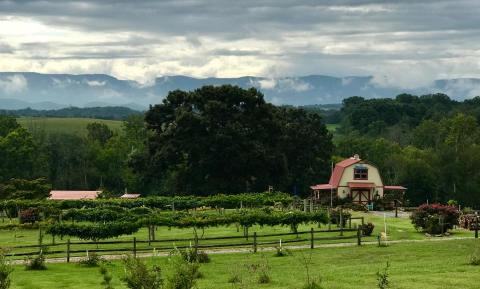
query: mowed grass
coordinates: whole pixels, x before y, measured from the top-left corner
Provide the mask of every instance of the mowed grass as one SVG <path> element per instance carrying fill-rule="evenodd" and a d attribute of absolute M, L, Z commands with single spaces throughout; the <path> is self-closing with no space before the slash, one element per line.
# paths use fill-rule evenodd
<path fill-rule="evenodd" d="M 73 134 L 83 136 L 87 133 L 86 127 L 90 123 L 96 122 L 101 123 L 108 125 L 110 129 L 117 132 L 121 131 L 121 127 L 122 121 L 114 120 L 108 120 L 88 118 L 66 118 L 44 117 L 21 117 L 17 118 L 17 122 L 23 127 L 27 129 L 33 133 L 44 132 L 48 134 L 53 133 L 62 133 Z"/>
<path fill-rule="evenodd" d="M 439 289 L 456 288 L 469 289 L 479 288 L 480 280 L 480 266 L 472 266 L 467 263 L 470 255 L 480 244 L 480 240 L 450 240 L 435 242 L 399 243 L 384 247 L 369 245 L 358 247 L 320 248 L 310 250 L 292 251 L 293 256 L 281 257 L 274 257 L 273 252 L 212 254 L 210 263 L 200 265 L 204 277 L 198 280 L 198 289 L 257 288 L 300 289 L 304 284 L 306 276 L 301 256 L 311 257 L 310 271 L 312 276 L 321 278 L 324 289 L 376 288 L 376 272 L 384 268 L 388 260 L 390 265 L 389 276 L 391 288 L 404 289 L 420 288 L 425 289 Z M 101 276 L 97 268 L 87 268 L 74 264 L 48 264 L 48 271 L 25 271 L 24 266 L 16 266 L 12 278 L 12 288 L 33 289 L 62 288 L 101 288 Z M 256 273 L 246 274 L 245 265 L 262 262 L 265 258 L 270 266 L 271 284 L 256 284 Z M 114 288 L 126 288 L 120 280 L 124 273 L 122 261 L 113 261 L 106 266 L 113 275 Z M 161 266 L 164 276 L 171 275 L 171 265 L 167 257 L 146 258 L 148 263 L 155 263 Z M 239 273 L 245 282 L 251 282 L 248 287 L 235 287 L 227 281 L 233 272 Z"/>

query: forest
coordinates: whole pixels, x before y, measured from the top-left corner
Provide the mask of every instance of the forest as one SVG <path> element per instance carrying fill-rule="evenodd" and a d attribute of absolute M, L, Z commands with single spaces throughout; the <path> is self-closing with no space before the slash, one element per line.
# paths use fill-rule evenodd
<path fill-rule="evenodd" d="M 112 131 L 107 125 L 94 122 L 88 125 L 86 136 L 64 133 L 48 133 L 40 131 L 29 131 L 19 125 L 13 116 L 0 115 L 0 198 L 44 198 L 50 189 L 103 189 L 107 194 L 118 195 L 126 190 L 147 195 L 208 195 L 220 193 L 231 194 L 266 191 L 271 185 L 275 190 L 302 196 L 309 195 L 309 185 L 328 181 L 332 163 L 355 154 L 379 167 L 385 184 L 400 184 L 408 188 L 406 197 L 411 205 L 429 202 L 455 200 L 460 204 L 474 207 L 480 205 L 480 175 L 477 168 L 480 158 L 479 136 L 480 97 L 462 101 L 456 101 L 443 94 L 415 95 L 402 94 L 392 99 L 370 99 L 357 96 L 346 98 L 341 106 L 323 107 L 284 107 L 267 103 L 259 90 L 225 86 L 208 86 L 189 92 L 179 90 L 170 92 L 162 103 L 152 106 L 145 113 L 126 116 L 120 132 Z M 338 124 L 333 132 L 326 129 L 327 124 Z"/>

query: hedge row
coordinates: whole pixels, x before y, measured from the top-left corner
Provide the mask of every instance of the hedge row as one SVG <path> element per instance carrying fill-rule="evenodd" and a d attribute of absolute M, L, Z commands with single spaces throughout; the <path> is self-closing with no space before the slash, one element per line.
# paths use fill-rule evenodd
<path fill-rule="evenodd" d="M 273 206 L 277 204 L 288 205 L 293 201 L 293 197 L 288 194 L 279 192 L 272 193 L 267 192 L 263 193 L 247 193 L 235 195 L 226 195 L 222 194 L 204 197 L 194 196 L 177 196 L 173 197 L 167 196 L 160 196 L 132 199 L 107 199 L 85 200 L 66 200 L 62 201 L 46 200 L 8 200 L 0 201 L 0 210 L 5 210 L 15 215 L 18 210 L 30 208 L 38 208 L 45 212 L 56 210 L 62 210 L 76 208 L 90 208 L 110 206 L 129 208 L 145 207 L 165 210 L 173 207 L 177 210 L 184 210 L 202 207 L 223 208 L 229 209 L 242 207 L 254 207 Z"/>
<path fill-rule="evenodd" d="M 65 222 L 52 224 L 47 229 L 47 233 L 57 236 L 64 236 L 77 237 L 81 239 L 92 240 L 97 240 L 117 237 L 121 235 L 127 235 L 137 231 L 142 227 L 147 226 L 162 226 L 182 228 L 203 228 L 221 226 L 228 226 L 234 224 L 239 224 L 243 226 L 248 227 L 255 225 L 266 226 L 290 226 L 293 231 L 297 231 L 298 225 L 306 223 L 328 223 L 327 212 L 321 211 L 311 213 L 296 211 L 284 212 L 278 211 L 272 212 L 268 212 L 260 210 L 253 210 L 224 214 L 208 214 L 168 213 L 154 214 L 139 216 L 135 219 L 131 215 L 116 221 L 101 223 L 75 223 Z"/>

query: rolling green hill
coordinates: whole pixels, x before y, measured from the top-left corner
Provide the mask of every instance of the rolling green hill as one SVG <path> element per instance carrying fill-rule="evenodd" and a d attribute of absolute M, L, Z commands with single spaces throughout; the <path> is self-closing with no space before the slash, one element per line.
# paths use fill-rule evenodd
<path fill-rule="evenodd" d="M 121 128 L 122 121 L 114 120 L 108 120 L 88 118 L 66 118 L 44 117 L 21 117 L 17 118 L 17 122 L 24 127 L 33 133 L 37 132 L 54 133 L 68 133 L 81 135 L 85 135 L 87 131 L 86 128 L 87 124 L 95 122 L 103 123 L 107 125 L 114 131 L 119 132 Z"/>

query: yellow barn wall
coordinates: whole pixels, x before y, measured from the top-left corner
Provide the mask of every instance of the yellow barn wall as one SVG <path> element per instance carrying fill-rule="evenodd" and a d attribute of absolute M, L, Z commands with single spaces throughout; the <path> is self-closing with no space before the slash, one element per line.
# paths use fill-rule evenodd
<path fill-rule="evenodd" d="M 369 183 L 374 183 L 376 187 L 372 192 L 372 196 L 378 193 L 380 197 L 383 197 L 383 183 L 379 172 L 377 168 L 367 163 L 358 163 L 345 168 L 339 184 L 338 191 L 338 198 L 345 198 L 350 194 L 350 189 L 348 186 L 348 182 L 355 182 L 362 183 L 360 182 Z M 368 180 L 355 180 L 353 175 L 354 167 L 359 164 L 362 164 L 368 168 Z"/>

